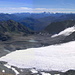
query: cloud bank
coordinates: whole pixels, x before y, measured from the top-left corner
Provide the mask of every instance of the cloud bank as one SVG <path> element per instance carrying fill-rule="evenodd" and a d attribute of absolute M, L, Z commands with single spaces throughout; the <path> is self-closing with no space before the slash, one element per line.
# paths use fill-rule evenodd
<path fill-rule="evenodd" d="M 57 13 L 55 12 L 62 13 L 75 13 L 75 9 L 71 9 L 63 8 L 34 8 L 22 7 L 14 8 L 11 7 L 7 8 L 0 8 L 0 13 L 21 13 L 26 12 L 35 13 L 48 12 L 52 12 Z"/>

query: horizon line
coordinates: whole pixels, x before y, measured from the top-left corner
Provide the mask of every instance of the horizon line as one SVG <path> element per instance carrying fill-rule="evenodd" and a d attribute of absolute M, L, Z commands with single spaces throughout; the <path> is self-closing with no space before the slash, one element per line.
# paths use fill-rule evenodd
<path fill-rule="evenodd" d="M 11 13 L 7 12 L 9 13 L 0 12 L 0 14 L 22 14 L 26 13 L 33 14 L 43 14 L 41 13 L 48 14 L 75 14 L 75 12 L 47 12 L 43 11 L 45 12 L 19 12 Z"/>

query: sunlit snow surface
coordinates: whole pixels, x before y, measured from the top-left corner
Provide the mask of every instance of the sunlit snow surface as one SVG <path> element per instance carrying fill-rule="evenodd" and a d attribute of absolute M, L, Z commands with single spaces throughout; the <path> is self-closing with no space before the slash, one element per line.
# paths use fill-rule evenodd
<path fill-rule="evenodd" d="M 54 45 L 45 47 L 37 48 L 31 48 L 26 50 L 22 50 L 18 51 L 18 50 L 6 55 L 6 56 L 1 57 L 0 60 L 0 61 L 4 61 L 8 62 L 9 65 L 16 66 L 20 68 L 31 68 L 35 67 L 36 69 L 47 70 L 55 70 L 62 71 L 66 71 L 70 69 L 74 69 L 75 71 L 75 41 L 71 42 L 59 45 Z"/>
<path fill-rule="evenodd" d="M 51 37 L 55 37 L 61 35 L 68 36 L 74 32 L 75 32 L 75 26 L 67 28 L 66 29 L 57 34 L 51 36 Z"/>

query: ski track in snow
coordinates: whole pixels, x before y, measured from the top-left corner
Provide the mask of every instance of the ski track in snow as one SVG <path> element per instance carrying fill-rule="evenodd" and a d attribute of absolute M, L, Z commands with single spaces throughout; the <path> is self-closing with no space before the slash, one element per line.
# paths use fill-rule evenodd
<path fill-rule="evenodd" d="M 75 41 L 73 41 L 71 42 L 58 45 L 53 45 L 45 47 L 37 48 L 30 48 L 26 50 L 19 50 L 18 52 L 18 50 L 8 54 L 7 55 L 0 58 L 0 61 L 3 61 L 8 62 L 9 65 L 15 66 L 19 68 L 36 68 L 38 70 L 48 70 L 46 71 L 50 70 L 48 71 L 53 70 L 62 71 L 62 72 L 66 71 L 70 69 L 74 69 L 75 71 Z"/>

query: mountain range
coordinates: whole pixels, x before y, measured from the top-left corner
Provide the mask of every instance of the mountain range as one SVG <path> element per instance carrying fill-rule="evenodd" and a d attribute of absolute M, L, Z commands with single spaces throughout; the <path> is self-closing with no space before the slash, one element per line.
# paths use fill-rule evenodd
<path fill-rule="evenodd" d="M 37 14 L 23 13 L 21 14 L 18 13 L 14 14 L 0 14 L 0 57 L 1 55 L 0 62 L 0 72 L 6 72 L 1 74 L 9 73 L 19 75 L 19 74 L 22 75 L 31 75 L 33 73 L 33 75 L 36 75 L 33 72 L 35 72 L 40 75 L 44 74 L 46 75 L 46 72 L 48 73 L 47 74 L 51 74 L 52 73 L 54 75 L 54 74 L 67 75 L 71 75 L 71 74 L 75 75 L 75 71 L 69 69 L 75 69 L 74 65 L 75 63 L 74 59 L 75 59 L 74 53 L 75 49 L 74 47 L 75 43 L 75 14 L 63 14 L 58 13 L 54 14 L 46 13 Z M 38 69 L 43 70 L 45 71 L 42 73 L 42 71 L 38 71 Z M 52 72 L 46 71 L 45 70 L 49 70 L 49 68 Z M 27 66 L 30 69 L 26 69 Z M 66 72 L 61 72 L 61 71 L 65 71 Z M 38 48 L 36 47 L 40 47 L 41 48 Z M 33 68 L 34 66 L 34 70 Z M 16 50 L 18 51 L 15 51 Z M 15 52 L 12 52 L 13 51 Z M 13 53 L 10 53 L 11 52 Z M 68 70 L 70 71 L 67 71 Z"/>
<path fill-rule="evenodd" d="M 42 30 L 51 23 L 54 22 L 58 22 L 68 20 L 75 20 L 75 14 L 69 13 L 70 14 L 66 13 L 54 13 L 56 14 L 52 13 L 47 13 L 43 12 L 45 13 L 18 13 L 8 14 L 0 13 L 0 21 L 14 20 L 15 21 L 20 23 L 28 27 L 32 30 L 37 32 Z"/>
<path fill-rule="evenodd" d="M 48 18 L 46 17 L 42 19 L 41 18 L 37 19 L 31 18 L 27 18 L 21 19 L 23 20 L 18 22 L 13 20 L 0 21 L 0 32 L 1 36 L 4 36 L 9 34 L 10 33 L 15 33 L 13 34 L 18 33 L 23 33 L 24 35 L 29 34 L 33 34 L 37 32 L 40 33 L 41 31 L 42 35 L 44 33 L 49 33 L 51 35 L 57 34 L 65 29 L 69 27 L 71 27 L 75 25 L 75 20 L 71 19 L 72 20 L 59 21 L 55 22 L 51 22 L 51 20 L 50 19 L 55 17 L 49 17 L 48 15 Z M 48 23 L 50 24 L 48 25 L 47 26 Z M 47 18 L 47 22 L 46 20 Z M 48 22 L 50 21 L 50 23 Z"/>
<path fill-rule="evenodd" d="M 66 29 L 69 27 L 71 27 L 75 25 L 75 19 L 74 21 L 75 17 L 74 18 L 75 14 L 64 14 L 60 13 L 62 14 L 58 13 L 54 14 L 48 13 L 42 13 L 38 14 L 36 13 L 34 14 L 30 13 L 32 14 L 28 13 L 22 13 L 18 14 L 20 13 L 8 14 L 2 14 L 1 12 L 0 17 L 0 40 L 7 40 L 7 38 L 9 39 L 12 33 L 13 34 L 18 34 L 16 33 L 23 35 L 32 34 L 39 33 L 37 34 L 41 33 L 43 34 L 45 33 L 51 35 L 57 34 Z M 67 41 L 71 40 L 72 39 L 67 39 L 68 37 L 72 37 L 70 38 L 74 39 L 74 33 L 70 35 L 69 35 L 64 42 Z M 57 37 L 54 37 L 56 38 L 52 38 L 55 39 L 56 41 L 60 41 L 56 39 Z M 57 39 L 62 39 L 62 37 L 60 37 Z M 13 20 L 8 20 L 11 19 Z M 54 44 L 54 41 L 53 42 Z"/>

